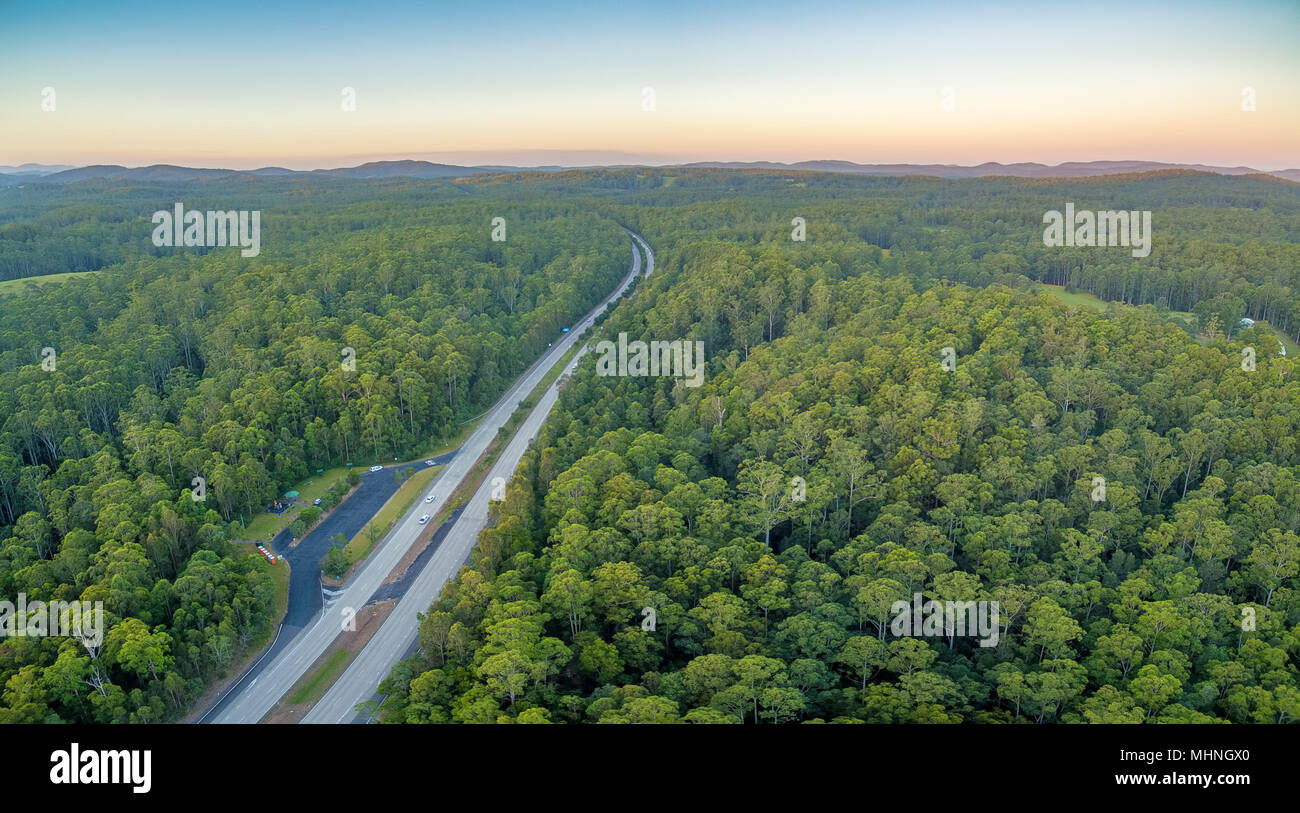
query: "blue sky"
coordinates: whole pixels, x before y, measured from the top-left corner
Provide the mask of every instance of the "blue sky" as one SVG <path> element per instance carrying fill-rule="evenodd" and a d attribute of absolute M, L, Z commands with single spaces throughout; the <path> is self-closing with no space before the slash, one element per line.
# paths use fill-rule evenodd
<path fill-rule="evenodd" d="M 920 3 L 271 3 L 233 1 L 201 6 L 180 3 L 0 2 L 0 24 L 7 46 L 0 56 L 0 163 L 175 163 L 229 166 L 330 166 L 370 159 L 408 156 L 476 163 L 590 162 L 839 158 L 883 162 L 1143 159 L 1255 165 L 1266 170 L 1300 165 L 1300 0 L 1264 2 Z M 356 111 L 340 110 L 344 87 L 355 89 Z M 56 110 L 41 110 L 41 91 L 54 89 Z M 1241 110 L 1243 88 L 1252 88 L 1256 110 Z M 654 89 L 654 110 L 643 110 L 644 88 Z"/>

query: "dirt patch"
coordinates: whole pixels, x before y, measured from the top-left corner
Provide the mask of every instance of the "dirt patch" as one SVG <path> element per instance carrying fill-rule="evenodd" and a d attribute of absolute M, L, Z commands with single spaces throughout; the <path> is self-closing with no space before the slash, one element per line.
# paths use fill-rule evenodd
<path fill-rule="evenodd" d="M 296 724 L 305 716 L 377 631 L 396 605 L 395 601 L 387 600 L 363 606 L 356 615 L 356 629 L 342 632 L 295 684 L 259 722 L 273 724 Z M 310 696 L 303 702 L 294 704 L 287 701 L 304 690 L 310 690 Z M 322 670 L 338 673 L 332 675 L 324 674 Z"/>

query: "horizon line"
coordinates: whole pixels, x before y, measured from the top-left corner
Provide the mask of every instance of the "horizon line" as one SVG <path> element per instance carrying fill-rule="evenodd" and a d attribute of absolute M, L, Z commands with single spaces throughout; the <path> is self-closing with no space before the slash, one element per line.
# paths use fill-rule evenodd
<path fill-rule="evenodd" d="M 1027 159 L 1007 161 L 987 160 L 976 163 L 961 163 L 949 161 L 909 161 L 887 160 L 860 161 L 851 159 L 826 157 L 794 160 L 723 158 L 702 158 L 666 161 L 658 163 L 642 160 L 633 160 L 584 163 L 515 163 L 511 160 L 494 161 L 485 159 L 478 163 L 454 163 L 448 160 L 414 157 L 417 153 L 406 157 L 378 157 L 356 156 L 334 159 L 341 162 L 364 159 L 358 164 L 335 163 L 296 168 L 278 162 L 240 168 L 232 166 L 209 165 L 161 161 L 134 164 L 97 162 L 87 163 L 45 163 L 37 161 L 25 161 L 0 165 L 12 170 L 27 167 L 60 167 L 60 171 L 98 167 L 121 167 L 127 170 L 167 167 L 206 171 L 251 172 L 269 169 L 279 169 L 299 173 L 359 168 L 371 164 L 398 163 L 418 163 L 474 169 L 503 167 L 520 170 L 530 170 L 542 168 L 577 169 L 622 168 L 664 168 L 685 167 L 695 164 L 774 164 L 793 168 L 800 164 L 835 163 L 855 166 L 946 167 L 957 169 L 973 169 L 986 166 L 1011 166 L 1026 165 L 1052 169 L 1068 166 L 1098 164 L 1152 163 L 1186 167 L 1198 166 L 1220 169 L 1245 170 L 1266 173 L 1300 170 L 1300 164 L 1265 168 L 1243 163 L 1231 164 L 1144 158 L 1127 158 L 1071 159 L 1056 163 Z M 528 150 L 537 153 L 570 153 L 583 151 L 557 150 Z"/>

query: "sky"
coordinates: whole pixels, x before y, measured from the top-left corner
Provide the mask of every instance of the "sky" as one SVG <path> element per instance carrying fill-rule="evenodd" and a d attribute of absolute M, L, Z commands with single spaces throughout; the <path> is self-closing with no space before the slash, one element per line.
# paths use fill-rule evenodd
<path fill-rule="evenodd" d="M 1300 167 L 1300 0 L 1021 2 L 871 2 L 519 2 L 243 2 L 0 1 L 0 166 L 27 163 L 319 168 L 406 157 L 460 164 L 562 165 L 837 159 L 869 163 L 957 163 L 1134 159 L 1279 169 Z M 355 109 L 344 109 L 350 87 Z"/>

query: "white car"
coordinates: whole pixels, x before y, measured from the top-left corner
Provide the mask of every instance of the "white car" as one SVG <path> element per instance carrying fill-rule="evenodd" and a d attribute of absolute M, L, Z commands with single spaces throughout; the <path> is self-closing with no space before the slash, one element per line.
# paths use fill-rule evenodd
<path fill-rule="evenodd" d="M 429 496 L 425 498 L 425 503 L 432 503 L 434 498 L 432 497 L 434 496 Z"/>
<path fill-rule="evenodd" d="M 434 461 L 432 459 L 424 460 L 424 464 L 427 466 L 432 466 L 434 465 Z"/>
<path fill-rule="evenodd" d="M 374 465 L 369 468 L 370 473 L 371 472 L 381 471 L 384 467 L 381 465 Z"/>
<path fill-rule="evenodd" d="M 420 517 L 419 522 L 421 524 L 425 524 L 430 519 L 429 515 L 425 514 Z"/>

